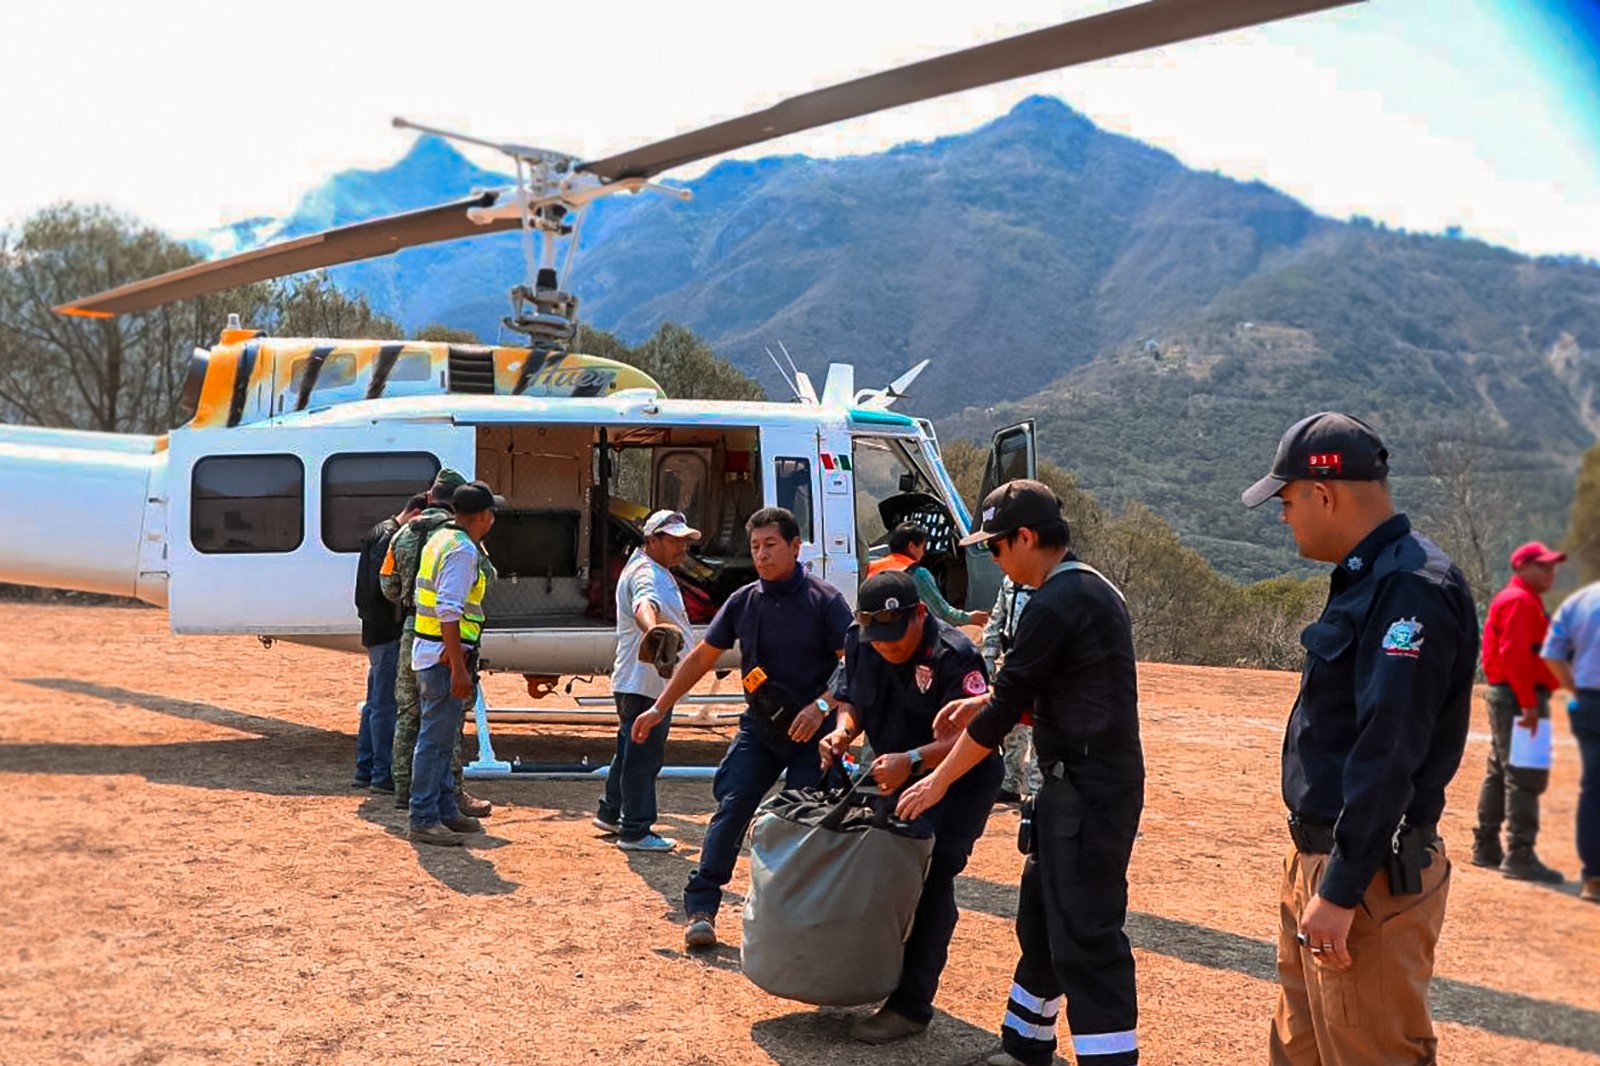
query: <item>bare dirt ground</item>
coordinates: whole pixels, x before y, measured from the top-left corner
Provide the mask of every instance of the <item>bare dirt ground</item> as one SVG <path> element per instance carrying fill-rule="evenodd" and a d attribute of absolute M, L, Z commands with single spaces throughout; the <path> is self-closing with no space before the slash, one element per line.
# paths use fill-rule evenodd
<path fill-rule="evenodd" d="M 0 685 L 0 780 L 9 810 L 0 827 L 0 1063 L 569 1063 L 957 1064 L 992 1046 L 1014 961 L 1015 813 L 998 808 L 960 887 L 964 912 L 929 1033 L 887 1049 L 853 1045 L 844 1033 L 852 1011 L 818 1010 L 766 996 L 738 972 L 738 896 L 723 908 L 724 947 L 706 958 L 683 954 L 679 896 L 711 809 L 707 782 L 662 782 L 662 829 L 689 845 L 674 855 L 625 855 L 589 827 L 598 783 L 480 782 L 473 789 L 499 804 L 474 848 L 420 851 L 406 841 L 391 799 L 349 787 L 364 663 L 351 656 L 243 638 L 172 638 L 159 611 L 10 604 Z M 1296 679 L 1278 673 L 1144 666 L 1140 680 L 1149 780 L 1142 836 L 1133 856 L 1131 933 L 1138 955 L 1145 1062 L 1216 1066 L 1261 1062 L 1272 1003 L 1276 892 L 1285 839 L 1276 782 L 1281 729 Z M 1442 1057 L 1447 1063 L 1600 1064 L 1600 910 L 1565 890 L 1518 884 L 1464 863 L 1485 747 L 1482 708 L 1443 828 L 1457 863 L 1434 987 Z M 1553 866 L 1575 873 L 1573 829 L 1577 755 L 1562 715 L 1540 851 Z M 546 727 L 496 729 L 501 757 L 608 759 L 603 729 Z M 681 730 L 669 751 L 674 762 L 715 762 L 727 733 Z M 519 678 L 490 678 L 491 701 L 525 707 Z"/>

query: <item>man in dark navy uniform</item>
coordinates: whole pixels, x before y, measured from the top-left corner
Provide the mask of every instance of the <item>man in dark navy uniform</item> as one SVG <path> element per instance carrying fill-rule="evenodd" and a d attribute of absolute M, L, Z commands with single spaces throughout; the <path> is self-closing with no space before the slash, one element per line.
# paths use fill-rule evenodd
<path fill-rule="evenodd" d="M 749 708 L 713 779 L 712 794 L 717 803 L 698 860 L 684 891 L 685 945 L 693 949 L 716 946 L 715 917 L 757 805 L 781 775 L 788 789 L 815 787 L 822 774 L 815 738 L 833 727 L 831 710 L 823 699 L 837 666 L 852 619 L 850 608 L 837 589 L 808 573 L 798 560 L 802 542 L 796 517 L 788 509 L 773 507 L 756 511 L 745 523 L 758 580 L 735 591 L 719 610 L 701 640 L 680 662 L 655 703 L 635 718 L 630 737 L 642 744 L 676 704 L 736 642 L 740 649 L 743 684 Z"/>
<path fill-rule="evenodd" d="M 1301 636 L 1307 657 L 1298 698 L 1288 721 L 1281 780 L 1294 845 L 1285 863 L 1278 954 L 1281 991 L 1270 1039 L 1270 1061 L 1277 1066 L 1427 1064 L 1437 1060 L 1427 992 L 1448 892 L 1450 865 L 1436 830 L 1448 785 L 1460 763 L 1468 730 L 1478 642 L 1476 613 L 1468 586 L 1449 558 L 1394 510 L 1387 483 L 1388 452 L 1369 425 L 1340 413 L 1320 413 L 1294 424 L 1281 441 L 1270 473 L 1242 494 L 1250 508 L 1277 496 L 1302 557 L 1334 564 L 1325 611 Z"/>
<path fill-rule="evenodd" d="M 856 625 L 847 633 L 843 669 L 836 675 L 832 692 L 838 713 L 838 727 L 819 742 L 824 767 L 839 759 L 853 739 L 863 731 L 877 756 L 870 769 L 882 795 L 891 795 L 940 762 L 953 745 L 954 737 L 941 741 L 934 738 L 933 723 L 941 707 L 952 701 L 988 692 L 983 658 L 971 641 L 956 628 L 930 615 L 914 579 L 903 571 L 887 571 L 869 578 L 859 589 Z M 876 1045 L 923 1032 L 932 1018 L 934 997 L 959 915 L 953 886 L 984 829 L 1003 775 L 1001 760 L 992 753 L 923 815 L 936 840 L 905 952 L 899 985 L 875 1014 L 858 1019 L 850 1028 L 853 1038 Z"/>
<path fill-rule="evenodd" d="M 982 530 L 963 539 L 963 545 L 987 541 L 998 565 L 1013 581 L 1034 589 L 991 694 L 968 696 L 944 707 L 935 721 L 935 736 L 957 738 L 954 748 L 933 772 L 904 791 L 897 808 L 902 817 L 914 818 L 937 804 L 967 772 L 984 763 L 1030 708 L 1043 785 L 1035 799 L 1031 852 L 1023 868 L 1015 930 L 1021 951 L 1001 1028 L 1002 1049 L 985 1060 L 992 1066 L 1044 1066 L 1055 1058 L 1057 1021 L 1064 1008 L 1078 1066 L 1130 1066 L 1138 1062 L 1136 965 L 1125 931 L 1128 867 L 1143 805 L 1144 765 L 1138 718 L 1136 671 L 1130 621 L 1121 593 L 1098 573 L 1075 558 L 1058 496 L 1037 480 L 1017 480 L 995 489 L 982 504 Z"/>

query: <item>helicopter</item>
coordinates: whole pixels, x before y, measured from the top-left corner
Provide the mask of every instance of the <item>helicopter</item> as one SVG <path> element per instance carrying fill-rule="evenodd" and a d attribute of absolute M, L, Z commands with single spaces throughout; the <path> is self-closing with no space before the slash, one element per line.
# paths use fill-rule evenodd
<path fill-rule="evenodd" d="M 394 125 L 499 150 L 515 165 L 515 184 L 430 207 L 298 237 L 84 297 L 56 308 L 64 314 L 107 318 L 270 278 L 388 255 L 410 247 L 510 231 L 520 232 L 527 277 L 512 288 L 505 328 L 524 339 L 517 345 L 266 337 L 231 320 L 215 347 L 194 350 L 182 396 L 183 424 L 157 437 L 0 425 L 0 463 L 20 497 L 38 502 L 0 528 L 0 582 L 128 596 L 166 609 L 175 634 L 239 634 L 359 651 L 359 626 L 351 605 L 356 549 L 366 532 L 447 467 L 487 481 L 508 500 L 485 544 L 501 576 L 487 598 L 482 667 L 540 679 L 608 672 L 614 655 L 611 585 L 650 510 L 678 509 L 705 535 L 681 575 L 704 620 L 731 591 L 754 577 L 742 524 L 760 506 L 787 506 L 802 527 L 801 565 L 854 599 L 858 581 L 896 523 L 913 519 L 930 531 L 926 561 L 953 604 L 987 605 L 999 580 L 986 551 L 957 544 L 975 525 L 944 464 L 932 423 L 894 410 L 926 362 L 882 389 L 858 389 L 848 363 L 832 363 L 820 390 L 790 360 L 784 376 L 795 396 L 788 403 L 670 399 L 648 375 L 622 363 L 574 352 L 580 300 L 565 287 L 586 208 L 619 192 L 688 198 L 688 190 L 655 180 L 674 168 L 815 127 L 1011 79 L 1358 2 L 1354 0 L 1151 0 L 812 91 L 760 110 L 600 159 L 587 161 L 543 147 L 489 141 L 396 118 Z M 1028 422 L 1002 428 L 993 438 L 983 489 L 1036 472 L 1035 426 Z"/>

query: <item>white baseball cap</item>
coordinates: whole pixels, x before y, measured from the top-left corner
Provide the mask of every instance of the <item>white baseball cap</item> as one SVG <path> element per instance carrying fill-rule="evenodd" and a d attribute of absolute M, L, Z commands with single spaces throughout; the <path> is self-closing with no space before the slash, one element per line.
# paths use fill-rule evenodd
<path fill-rule="evenodd" d="M 699 541 L 702 535 L 700 531 L 689 526 L 685 517 L 681 512 L 666 510 L 658 510 L 649 516 L 643 527 L 643 531 L 646 536 L 661 534 L 683 538 L 693 541 Z"/>

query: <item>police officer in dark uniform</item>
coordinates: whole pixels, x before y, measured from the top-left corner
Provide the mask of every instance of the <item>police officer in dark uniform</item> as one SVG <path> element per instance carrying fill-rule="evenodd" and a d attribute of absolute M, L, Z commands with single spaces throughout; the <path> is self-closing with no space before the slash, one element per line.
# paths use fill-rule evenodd
<path fill-rule="evenodd" d="M 712 669 L 723 652 L 738 644 L 748 709 L 714 777 L 712 791 L 717 804 L 696 866 L 684 890 L 685 944 L 693 949 L 716 945 L 715 920 L 724 886 L 730 880 L 739 850 L 758 804 L 781 775 L 788 789 L 815 787 L 822 779 L 816 737 L 832 728 L 831 710 L 822 698 L 836 669 L 852 619 L 850 608 L 836 588 L 808 574 L 798 559 L 802 542 L 796 518 L 788 509 L 773 507 L 756 511 L 745 523 L 758 580 L 735 591 L 718 611 L 700 642 L 681 660 L 656 702 L 634 720 L 631 739 L 640 744 L 671 711 L 675 703 Z"/>
<path fill-rule="evenodd" d="M 932 722 L 945 703 L 989 690 L 983 660 L 973 643 L 956 628 L 932 616 L 920 598 L 916 582 L 904 571 L 889 571 L 870 577 L 859 589 L 856 625 L 847 633 L 843 666 L 832 688 L 839 726 L 819 743 L 824 767 L 839 759 L 856 736 L 864 731 L 872 750 L 879 752 L 870 769 L 882 795 L 891 795 L 943 759 L 955 739 L 935 740 Z M 858 1019 L 850 1028 L 853 1038 L 876 1045 L 923 1032 L 933 1016 L 933 1000 L 959 914 L 953 888 L 987 822 L 1004 772 L 1000 758 L 991 754 L 922 816 L 934 834 L 935 844 L 905 952 L 899 985 L 875 1014 Z"/>
<path fill-rule="evenodd" d="M 1282 438 L 1270 473 L 1241 496 L 1250 508 L 1277 496 L 1302 557 L 1335 564 L 1323 615 L 1301 634 L 1307 654 L 1299 696 L 1288 720 L 1281 783 L 1293 845 L 1284 865 L 1278 957 L 1281 990 L 1270 1039 L 1272 1064 L 1422 1064 L 1437 1061 L 1427 992 L 1448 892 L 1450 867 L 1437 831 L 1447 785 L 1459 766 L 1468 730 L 1478 643 L 1476 613 L 1468 586 L 1449 558 L 1394 509 L 1387 485 L 1388 451 L 1370 425 L 1339 413 L 1320 413 L 1294 424 Z"/>
<path fill-rule="evenodd" d="M 970 696 L 944 707 L 935 722 L 935 736 L 958 736 L 952 751 L 930 775 L 906 790 L 896 808 L 904 819 L 918 816 L 940 801 L 962 775 L 989 758 L 1026 711 L 1032 708 L 1035 747 L 1044 781 L 1035 804 L 1019 898 L 1016 934 L 1022 949 L 1002 1026 L 1002 1050 L 987 1060 L 993 1066 L 1043 1066 L 1052 1060 L 1063 995 L 1076 1059 L 1081 1066 L 1125 1066 L 1138 1062 L 1136 968 L 1124 927 L 1127 907 L 1127 869 L 1143 806 L 1144 766 L 1137 711 L 1136 669 L 1129 618 L 1120 591 L 1071 553 L 1060 501 L 1046 485 L 1022 479 L 998 488 L 984 500 L 982 529 L 961 543 L 987 541 L 999 567 L 1015 582 L 1036 589 L 1021 616 L 1007 660 L 989 695 Z"/>

